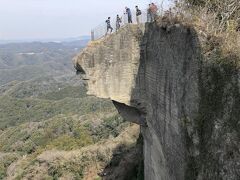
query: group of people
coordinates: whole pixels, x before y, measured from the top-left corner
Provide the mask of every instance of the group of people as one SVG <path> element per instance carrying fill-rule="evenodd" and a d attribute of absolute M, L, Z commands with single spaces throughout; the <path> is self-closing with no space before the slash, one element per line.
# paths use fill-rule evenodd
<path fill-rule="evenodd" d="M 149 22 L 153 22 L 155 19 L 157 14 L 158 8 L 154 3 L 150 3 L 152 4 L 149 4 L 149 7 L 147 11 L 147 21 Z M 126 7 L 125 8 L 125 13 L 124 13 L 127 17 L 128 24 L 129 23 L 133 23 L 132 17 L 132 13 L 130 8 Z M 141 18 L 142 12 L 137 5 L 136 7 L 135 5 L 136 13 L 136 20 L 137 24 L 141 23 Z M 109 18 L 106 21 L 107 26 L 107 30 L 106 34 L 110 33 L 108 32 L 112 33 L 113 29 L 111 25 L 111 17 L 107 17 Z M 116 30 L 117 32 L 120 28 L 122 23 L 122 16 L 121 18 L 118 14 L 116 18 Z"/>
<path fill-rule="evenodd" d="M 133 23 L 132 17 L 132 13 L 130 8 L 126 7 L 125 8 L 125 13 L 124 13 L 127 17 L 128 23 Z M 117 32 L 120 28 L 122 23 L 122 17 L 121 17 L 118 15 L 117 14 L 116 21 L 116 30 Z M 107 21 L 106 19 L 107 28 L 107 32 L 106 35 L 110 30 L 110 34 L 113 30 L 113 29 L 111 25 L 111 17 L 108 17 Z M 140 9 L 139 10 L 138 6 L 135 6 L 136 10 L 136 19 L 137 23 L 140 23 L 140 17 L 142 13 Z"/>

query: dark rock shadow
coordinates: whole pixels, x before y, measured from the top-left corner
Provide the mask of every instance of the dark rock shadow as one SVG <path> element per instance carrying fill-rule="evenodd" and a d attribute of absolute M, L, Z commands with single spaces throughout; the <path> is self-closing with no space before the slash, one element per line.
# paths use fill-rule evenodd
<path fill-rule="evenodd" d="M 197 32 L 191 27 L 179 24 L 166 24 L 162 26 L 155 23 L 147 23 L 145 27 L 145 31 L 142 37 L 140 46 L 141 52 L 139 69 L 136 78 L 136 85 L 132 92 L 130 106 L 138 110 L 141 118 L 146 126 L 141 126 L 141 132 L 144 138 L 144 165 L 145 177 L 149 179 L 193 180 L 200 179 L 227 179 L 232 180 L 239 179 L 240 175 L 240 168 L 239 164 L 240 156 L 240 143 L 236 143 L 240 141 L 240 80 L 240 71 L 238 63 L 240 60 L 234 53 L 226 55 L 212 41 L 207 42 L 206 46 L 212 46 L 210 56 L 206 57 L 201 46 Z"/>
<path fill-rule="evenodd" d="M 188 119 L 194 120 L 198 111 L 198 99 L 199 69 L 201 66 L 201 49 L 198 37 L 196 32 L 193 28 L 178 24 L 172 24 L 170 21 L 163 24 L 151 23 L 146 23 L 145 27 L 145 31 L 142 37 L 140 45 L 140 62 L 137 76 L 136 77 L 136 85 L 132 92 L 131 99 L 131 106 L 137 109 L 145 115 L 144 119 L 146 126 L 140 127 L 144 138 L 145 163 L 144 170 L 146 179 L 176 179 L 180 180 L 185 178 L 187 173 L 193 174 L 192 179 L 196 173 L 191 170 L 198 166 L 193 156 L 195 146 L 193 142 L 189 143 L 185 142 L 187 137 L 192 141 L 192 137 L 187 132 L 187 126 L 182 123 L 183 119 Z"/>
<path fill-rule="evenodd" d="M 100 174 L 99 172 L 99 176 L 101 176 L 103 180 L 142 180 L 144 179 L 143 170 L 143 140 L 141 134 L 138 139 L 137 144 L 133 147 L 127 147 L 124 145 L 120 145 L 114 150 L 113 155 L 113 156 L 110 162 Z"/>

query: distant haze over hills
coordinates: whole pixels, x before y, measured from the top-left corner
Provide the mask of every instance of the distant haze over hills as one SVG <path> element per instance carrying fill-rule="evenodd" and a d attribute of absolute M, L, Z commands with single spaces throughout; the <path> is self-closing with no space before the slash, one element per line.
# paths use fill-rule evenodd
<path fill-rule="evenodd" d="M 84 36 L 75 37 L 63 38 L 57 38 L 41 39 L 19 39 L 5 40 L 1 40 L 0 38 L 0 44 L 18 43 L 23 43 L 40 42 L 64 42 L 81 41 L 88 41 L 90 40 L 90 36 L 86 35 Z"/>
<path fill-rule="evenodd" d="M 0 44 L 0 86 L 4 84 L 8 83 L 12 81 L 22 81 L 31 80 L 39 77 L 48 76 L 52 77 L 65 75 L 66 76 L 74 76 L 75 72 L 73 68 L 72 59 L 81 49 L 85 47 L 88 42 L 87 36 L 82 37 L 65 39 L 65 41 L 40 42 L 32 42 L 16 43 Z"/>

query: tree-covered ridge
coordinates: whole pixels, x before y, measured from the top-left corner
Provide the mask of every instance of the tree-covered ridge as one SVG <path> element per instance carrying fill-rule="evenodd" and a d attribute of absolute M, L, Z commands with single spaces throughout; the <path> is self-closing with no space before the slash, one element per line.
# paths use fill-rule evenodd
<path fill-rule="evenodd" d="M 53 88 L 52 91 L 40 88 L 41 89 L 32 88 L 38 92 L 36 96 L 32 96 L 31 89 L 34 85 L 33 81 L 28 82 L 20 82 L 7 86 L 1 88 L 5 88 L 4 95 L 0 96 L 0 152 L 1 156 L 0 171 L 0 179 L 8 176 L 8 171 L 13 171 L 10 167 L 14 164 L 19 162 L 24 163 L 23 167 L 27 169 L 17 173 L 15 178 L 24 176 L 28 174 L 27 170 L 30 164 L 35 162 L 35 158 L 42 153 L 48 150 L 66 151 L 66 153 L 76 150 L 80 151 L 81 148 L 90 146 L 110 138 L 116 138 L 125 129 L 131 127 L 129 123 L 125 122 L 120 118 L 111 102 L 93 97 L 87 96 L 85 88 L 81 85 L 77 86 L 65 86 Z M 76 174 L 75 169 L 63 170 L 75 177 L 84 177 Z M 22 93 L 21 89 L 28 90 L 29 93 Z M 27 157 L 23 162 L 22 157 Z M 54 176 L 49 172 L 49 177 Z M 84 171 L 83 166 L 81 171 Z M 58 174 L 59 178 L 62 175 Z M 71 166 L 75 166 L 73 163 Z M 16 168 L 14 171 L 18 171 Z"/>

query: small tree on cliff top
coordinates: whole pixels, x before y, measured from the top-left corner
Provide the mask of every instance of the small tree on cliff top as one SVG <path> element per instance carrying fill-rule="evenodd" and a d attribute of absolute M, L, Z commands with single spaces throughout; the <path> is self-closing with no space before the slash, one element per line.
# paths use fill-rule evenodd
<path fill-rule="evenodd" d="M 178 18 L 180 17 L 181 22 L 194 26 L 197 31 L 200 35 L 200 38 L 203 43 L 204 47 L 210 44 L 213 49 L 220 48 L 223 54 L 227 55 L 228 54 L 233 54 L 240 57 L 240 5 L 239 0 L 175 0 L 174 14 L 175 12 Z M 209 53 L 209 51 L 206 52 Z"/>
<path fill-rule="evenodd" d="M 188 13 L 191 12 L 193 16 L 194 15 L 200 16 L 200 14 L 204 15 L 208 15 L 214 17 L 214 27 L 216 31 L 222 32 L 226 30 L 235 28 L 237 30 L 239 29 L 240 19 L 240 5 L 239 0 L 177 0 L 176 2 L 175 0 L 176 7 L 180 8 L 182 12 L 183 11 Z M 205 11 L 205 13 L 202 12 Z M 210 21 L 205 21 L 208 22 Z"/>

